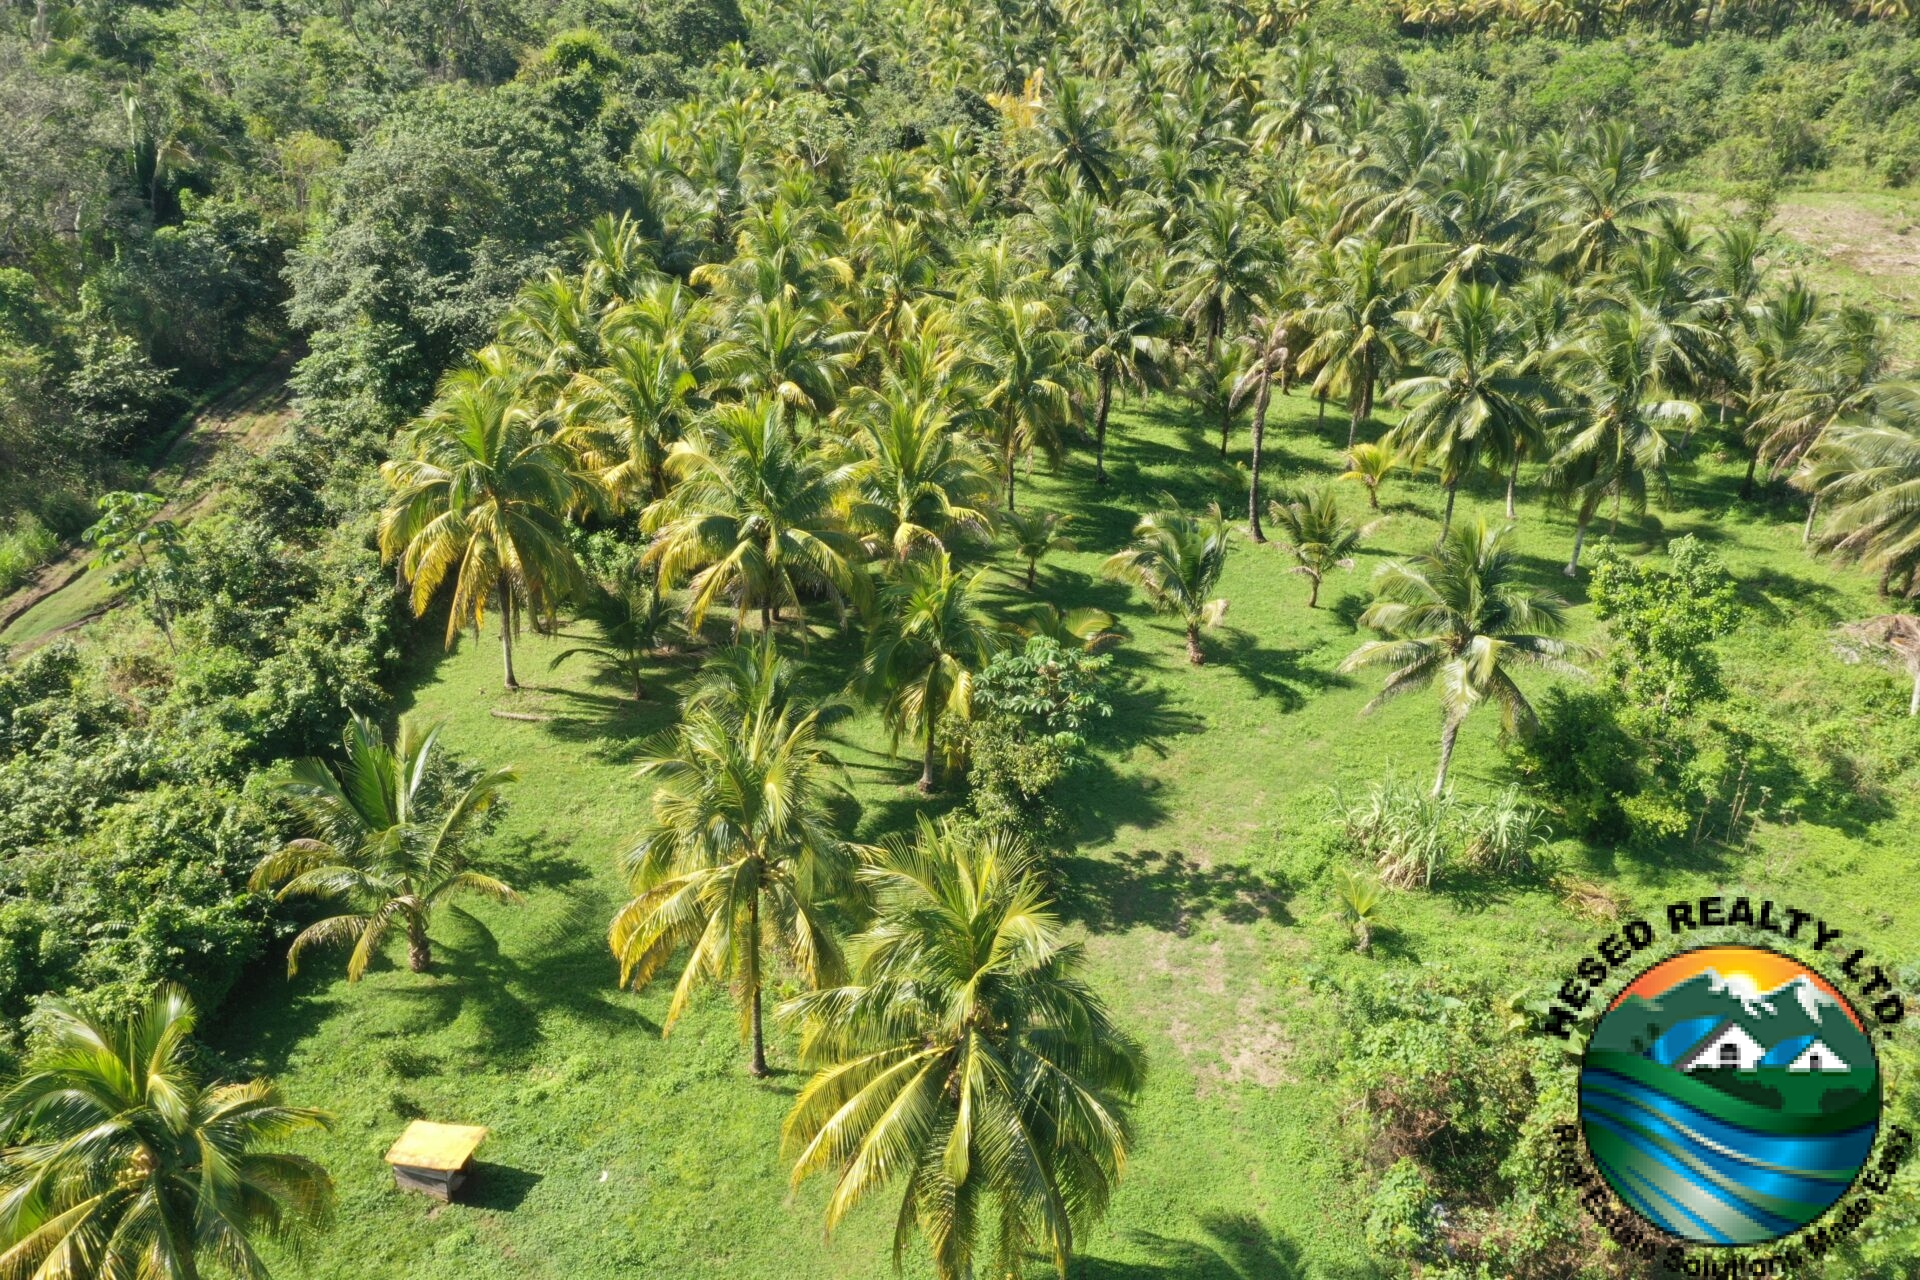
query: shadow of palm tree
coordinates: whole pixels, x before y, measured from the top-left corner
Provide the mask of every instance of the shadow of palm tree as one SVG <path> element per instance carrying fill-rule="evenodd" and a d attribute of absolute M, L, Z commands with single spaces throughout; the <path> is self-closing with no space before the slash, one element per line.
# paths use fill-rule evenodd
<path fill-rule="evenodd" d="M 1099 933 L 1143 926 L 1184 936 L 1202 918 L 1242 924 L 1265 920 L 1284 925 L 1294 923 L 1288 904 L 1293 888 L 1284 876 L 1242 864 L 1204 864 L 1180 852 L 1143 849 L 1098 856 L 1074 854 L 1056 860 L 1060 891 L 1062 913 Z"/>
<path fill-rule="evenodd" d="M 1293 712 L 1305 706 L 1308 693 L 1347 687 L 1353 682 L 1336 672 L 1314 666 L 1304 660 L 1316 651 L 1308 647 L 1284 649 L 1264 647 L 1254 635 L 1232 628 L 1226 628 L 1215 634 L 1213 655 L 1243 679 L 1258 697 L 1276 700 L 1283 712 Z"/>
<path fill-rule="evenodd" d="M 1125 1232 L 1123 1238 L 1149 1256 L 1150 1261 L 1122 1262 L 1090 1256 L 1075 1257 L 1069 1275 L 1084 1280 L 1303 1280 L 1310 1274 L 1301 1248 L 1292 1240 L 1273 1231 L 1252 1214 L 1207 1213 L 1195 1218 L 1200 1239 L 1177 1238 L 1143 1231 Z M 1375 1268 L 1356 1269 L 1315 1265 L 1311 1274 L 1330 1280 L 1372 1280 L 1380 1274 Z"/>

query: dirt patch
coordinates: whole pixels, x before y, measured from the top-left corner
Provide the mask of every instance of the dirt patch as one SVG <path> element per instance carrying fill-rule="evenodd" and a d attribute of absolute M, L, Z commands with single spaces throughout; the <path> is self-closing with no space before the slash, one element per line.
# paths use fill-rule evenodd
<path fill-rule="evenodd" d="M 1280 1023 L 1270 1014 L 1261 1010 L 1258 998 L 1250 996 L 1241 1002 L 1238 1023 L 1220 1048 L 1220 1063 L 1202 1068 L 1201 1076 L 1214 1078 L 1224 1083 L 1250 1083 L 1270 1088 L 1297 1080 L 1286 1067 L 1292 1056 L 1292 1045 Z"/>
<path fill-rule="evenodd" d="M 1783 202 L 1776 211 L 1775 226 L 1782 234 L 1824 258 L 1829 264 L 1870 280 L 1891 301 L 1913 313 L 1920 304 L 1920 220 L 1895 211 L 1878 211 L 1841 198 L 1828 203 Z"/>
<path fill-rule="evenodd" d="M 1294 1052 L 1279 996 L 1256 976 L 1267 944 L 1236 932 L 1233 947 L 1219 938 L 1201 946 L 1170 935 L 1159 936 L 1146 965 L 1179 995 L 1165 1033 L 1177 1052 L 1194 1066 L 1200 1097 L 1226 1085 L 1248 1084 L 1272 1088 L 1298 1080 L 1288 1067 Z"/>

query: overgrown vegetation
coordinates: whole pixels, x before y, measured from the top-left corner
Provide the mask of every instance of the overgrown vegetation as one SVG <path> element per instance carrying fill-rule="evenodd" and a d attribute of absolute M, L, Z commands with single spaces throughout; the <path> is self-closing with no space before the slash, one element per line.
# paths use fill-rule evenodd
<path fill-rule="evenodd" d="M 343 1095 L 351 1136 L 313 1140 L 360 1190 L 366 1132 L 435 1109 L 496 1123 L 537 1186 L 406 1235 L 398 1206 L 365 1193 L 316 1272 L 536 1266 L 842 1274 L 871 1266 L 881 1237 L 851 1209 L 887 1189 L 896 1247 L 945 1276 L 1138 1262 L 1175 1269 L 1604 1278 L 1632 1273 L 1548 1176 L 1547 1126 L 1571 1108 L 1565 1069 L 1501 974 L 1543 983 L 1630 902 L 1743 878 L 1891 902 L 1920 747 L 1882 671 L 1844 666 L 1827 631 L 1920 588 L 1920 410 L 1888 318 L 1806 286 L 1767 221 L 1789 183 L 1906 179 L 1910 46 L 1904 10 L 1559 11 L 1376 4 L 776 8 L 716 2 L 178 6 L 17 6 L 0 19 L 0 93 L 30 144 L 0 158 L 0 585 L 84 532 L 129 608 L 0 663 L 0 1006 L 15 1055 L 45 995 L 118 1019 L 173 980 L 230 1018 L 217 1048 Z M 302 415 L 286 443 L 227 467 L 209 501 L 169 506 L 138 479 L 180 404 L 291 345 Z M 1893 1278 L 1916 1231 L 1911 1195 L 1821 1280 Z M 313 942 L 351 943 L 344 988 L 279 969 Z M 1912 927 L 1867 905 L 1861 928 L 1902 946 Z M 1671 194 L 1685 184 L 1725 198 L 1711 225 Z M 316 921 L 299 897 L 346 900 Z"/>

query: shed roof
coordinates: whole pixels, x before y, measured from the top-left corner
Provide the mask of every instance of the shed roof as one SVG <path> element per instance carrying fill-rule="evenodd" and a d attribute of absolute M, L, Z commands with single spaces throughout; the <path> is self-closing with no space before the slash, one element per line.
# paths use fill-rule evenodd
<path fill-rule="evenodd" d="M 388 1164 L 439 1171 L 456 1171 L 464 1167 L 488 1133 L 486 1127 L 443 1124 L 415 1119 L 385 1155 Z"/>

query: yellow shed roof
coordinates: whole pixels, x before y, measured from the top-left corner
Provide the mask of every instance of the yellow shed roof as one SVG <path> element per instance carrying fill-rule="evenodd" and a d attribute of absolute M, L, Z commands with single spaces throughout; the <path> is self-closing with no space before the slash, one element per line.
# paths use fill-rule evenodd
<path fill-rule="evenodd" d="M 488 1133 L 486 1127 L 443 1124 L 415 1119 L 385 1155 L 388 1164 L 442 1171 L 456 1171 L 464 1167 Z"/>

